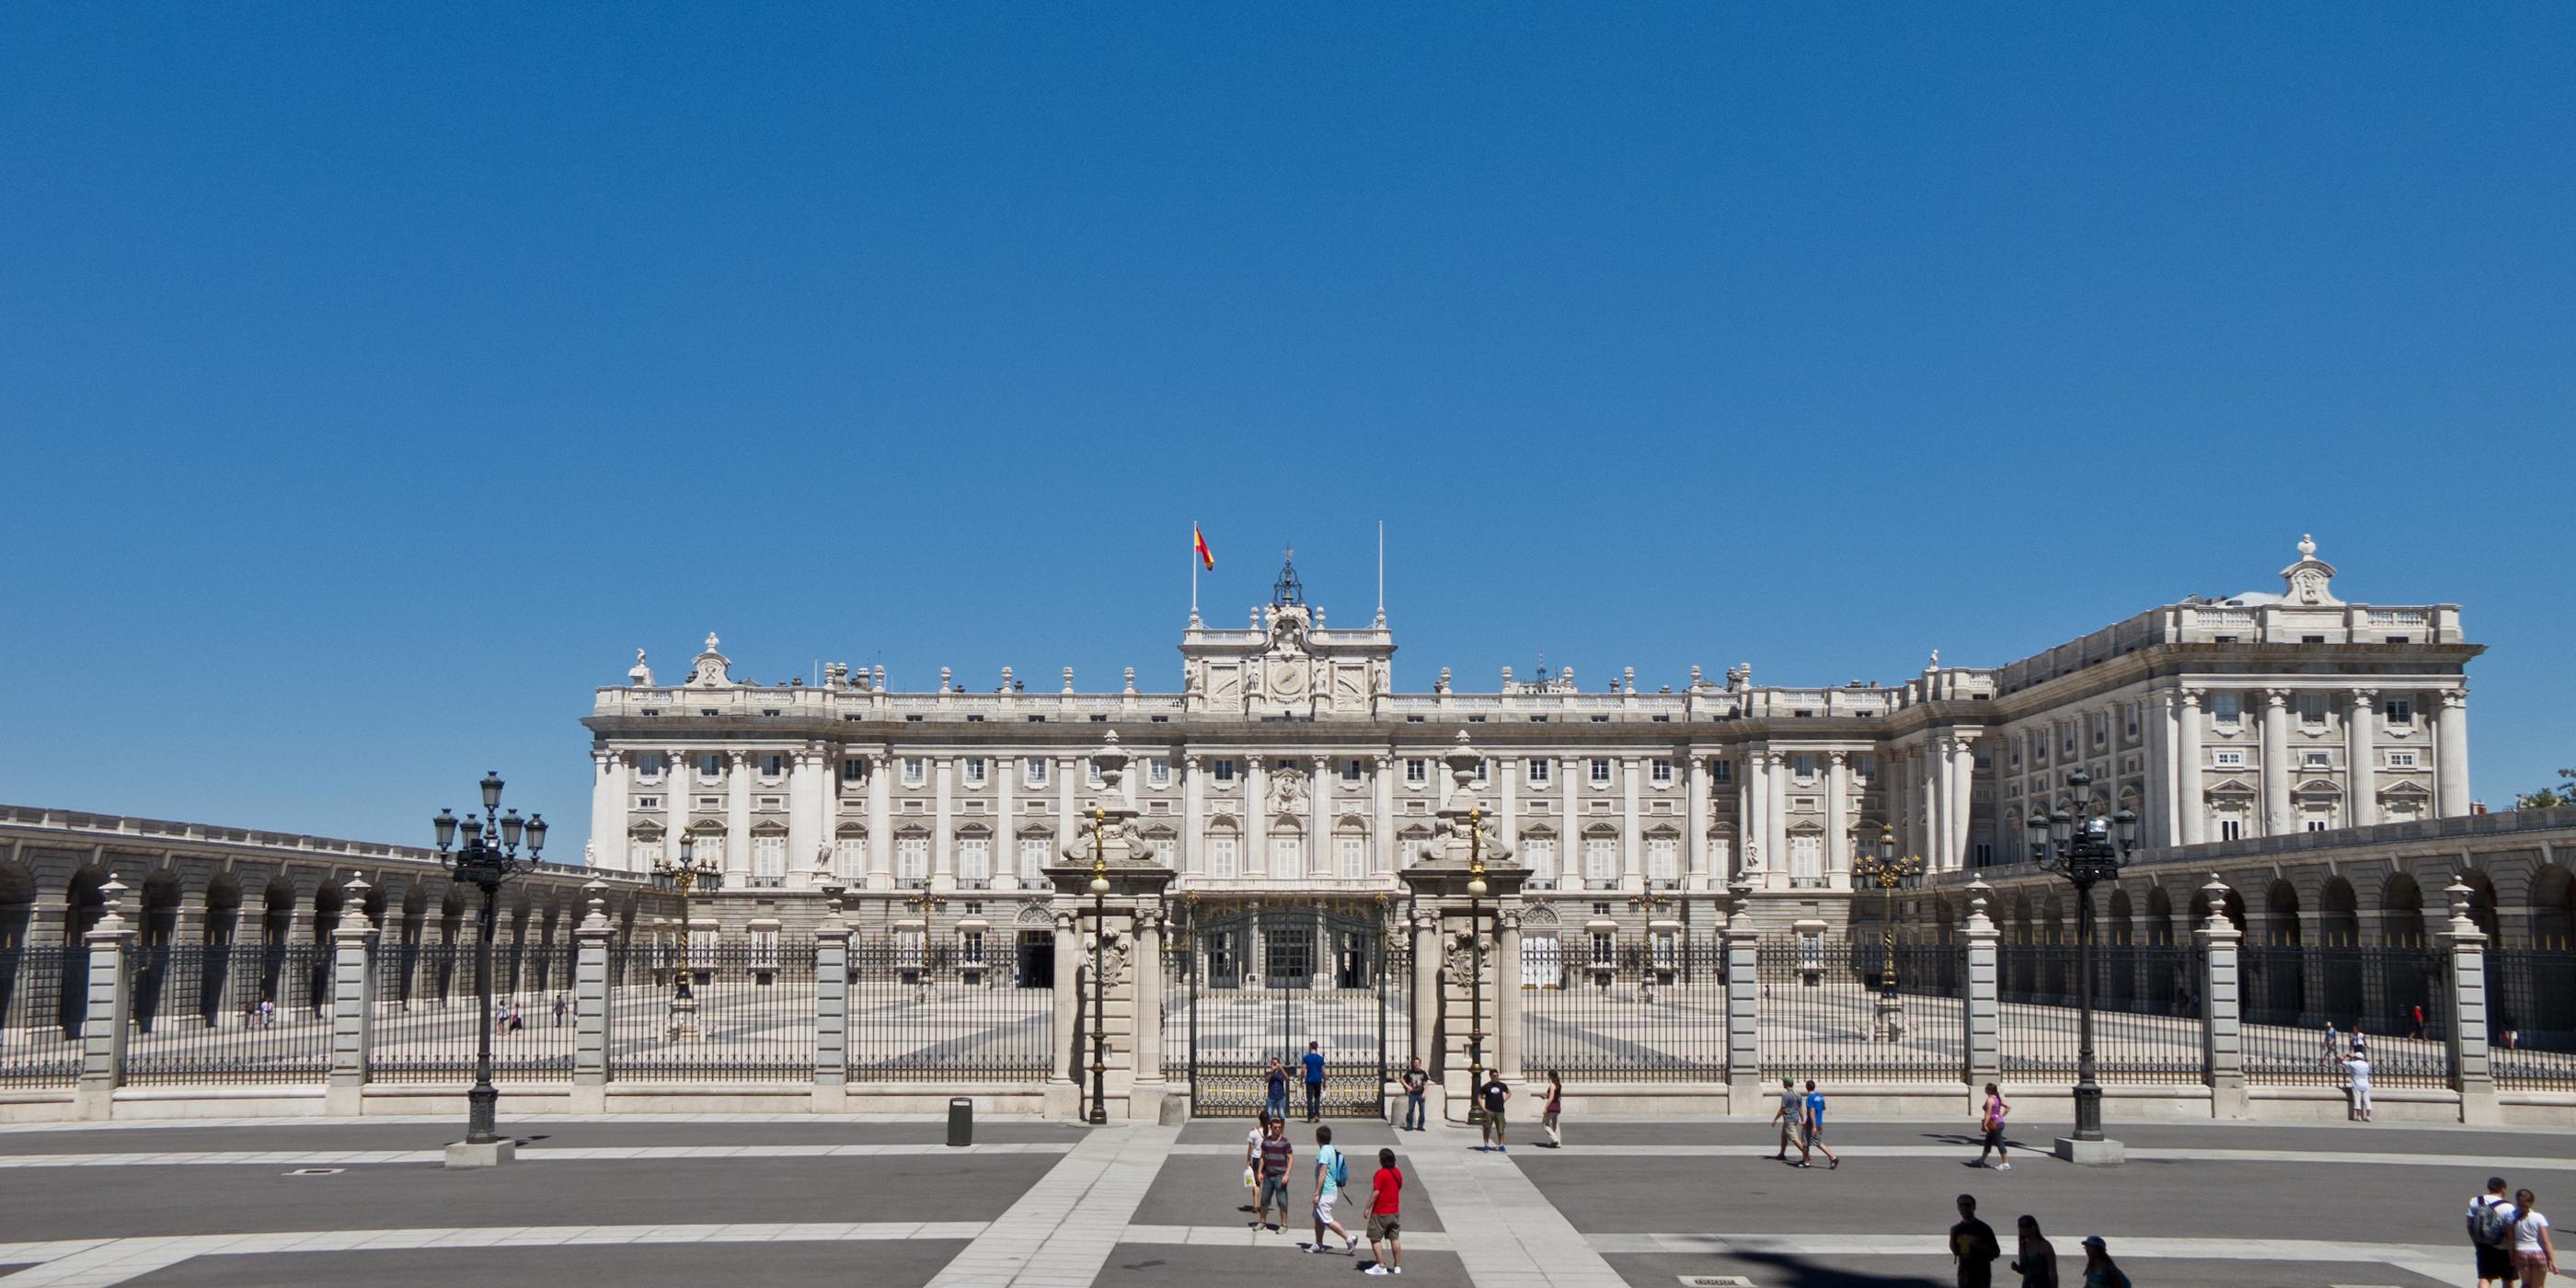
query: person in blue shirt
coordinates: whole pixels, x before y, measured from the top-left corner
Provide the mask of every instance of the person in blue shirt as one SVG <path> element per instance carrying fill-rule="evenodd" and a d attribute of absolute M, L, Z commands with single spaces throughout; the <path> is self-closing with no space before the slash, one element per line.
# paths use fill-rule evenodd
<path fill-rule="evenodd" d="M 1802 1122 L 1804 1147 L 1823 1153 L 1829 1159 L 1829 1170 L 1839 1167 L 1839 1158 L 1824 1144 L 1824 1124 L 1827 1098 L 1818 1090 L 1813 1079 L 1805 1082 L 1805 1104 Z M 1796 1166 L 1805 1167 L 1810 1164 L 1803 1158 Z"/>
<path fill-rule="evenodd" d="M 1302 1058 L 1307 1118 L 1311 1124 L 1319 1119 L 1325 1072 L 1325 1059 L 1320 1055 L 1318 1042 L 1310 1041 L 1308 1051 Z"/>
<path fill-rule="evenodd" d="M 1266 1076 L 1265 1097 L 1265 1110 L 1273 1120 L 1284 1121 L 1288 1111 L 1288 1093 L 1287 1076 L 1279 1056 L 1272 1056 Z"/>

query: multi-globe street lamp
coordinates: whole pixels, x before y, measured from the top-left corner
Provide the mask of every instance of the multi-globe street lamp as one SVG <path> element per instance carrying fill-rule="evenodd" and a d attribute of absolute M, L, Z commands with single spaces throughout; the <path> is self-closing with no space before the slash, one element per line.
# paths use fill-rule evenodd
<path fill-rule="evenodd" d="M 693 838 L 684 833 L 680 838 L 678 859 L 657 859 L 651 870 L 656 888 L 679 894 L 683 921 L 678 964 L 673 975 L 673 991 L 678 994 L 681 983 L 691 974 L 692 928 L 692 892 L 700 886 L 711 892 L 722 889 L 723 875 L 719 864 L 711 860 L 702 864 L 695 859 Z"/>
<path fill-rule="evenodd" d="M 2102 1090 L 2096 1078 L 2093 1027 L 2094 968 L 2092 886 L 2117 877 L 2137 842 L 2138 817 L 2126 807 L 2107 817 L 2091 813 L 2093 789 L 2091 776 L 2079 769 L 2068 775 L 2067 786 L 2074 809 L 2043 814 L 2035 808 L 2026 826 L 2035 863 L 2044 870 L 2067 878 L 2075 887 L 2078 913 L 2079 1011 L 2078 1079 L 2074 1089 L 2075 1141 L 2103 1141 Z"/>
<path fill-rule="evenodd" d="M 1095 804 L 1092 813 L 1092 873 L 1089 888 L 1094 897 L 1094 929 L 1091 948 L 1091 988 L 1093 1003 L 1093 1025 L 1090 1042 L 1091 1102 L 1087 1118 L 1092 1125 L 1105 1125 L 1108 1121 L 1105 1100 L 1105 1074 L 1106 1066 L 1105 985 L 1103 975 L 1103 942 L 1106 930 L 1105 895 L 1111 888 L 1105 856 L 1105 808 Z"/>
<path fill-rule="evenodd" d="M 1468 1037 L 1470 1058 L 1469 1121 L 1482 1122 L 1483 1115 L 1481 1043 L 1483 1039 L 1481 999 L 1484 952 L 1482 933 L 1482 900 L 1489 890 L 1482 853 L 1481 804 L 1472 807 L 1468 813 L 1469 877 L 1466 888 L 1470 896 L 1469 936 L 1471 953 L 1471 1025 Z"/>
<path fill-rule="evenodd" d="M 1859 882 L 1875 886 L 1883 892 L 1882 963 L 1879 1000 L 1877 1005 L 1879 1037 L 1892 1043 L 1901 1039 L 1903 1033 L 1902 1002 L 1899 996 L 1896 960 L 1896 928 L 1893 896 L 1897 888 L 1923 871 L 1923 861 L 1917 856 L 1899 856 L 1893 829 L 1883 829 L 1874 853 L 1863 853 L 1854 864 L 1854 876 Z"/>
<path fill-rule="evenodd" d="M 469 1091 L 468 1145 L 489 1145 L 497 1142 L 496 1121 L 497 1092 L 492 1073 L 493 1008 L 491 980 L 491 961 L 499 886 L 509 877 L 534 866 L 549 827 L 538 814 L 522 820 L 515 809 L 503 813 L 498 808 L 505 782 L 492 770 L 479 783 L 484 812 L 479 820 L 470 809 L 461 821 L 444 807 L 432 821 L 440 860 L 454 880 L 479 887 L 483 894 L 475 975 L 480 1014 L 475 1080 Z M 527 858 L 522 859 L 518 852 L 524 838 Z"/>

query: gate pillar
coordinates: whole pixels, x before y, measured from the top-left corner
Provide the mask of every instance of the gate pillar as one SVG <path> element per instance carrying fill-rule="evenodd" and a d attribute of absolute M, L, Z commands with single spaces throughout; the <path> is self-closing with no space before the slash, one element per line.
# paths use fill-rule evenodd
<path fill-rule="evenodd" d="M 1164 1097 L 1160 1045 L 1161 929 L 1166 918 L 1165 891 L 1175 874 L 1158 862 L 1152 844 L 1136 829 L 1137 812 L 1121 786 L 1129 758 L 1113 730 L 1092 757 L 1101 784 L 1062 850 L 1062 862 L 1044 870 L 1055 893 L 1051 903 L 1058 927 L 1056 1060 L 1045 1098 L 1047 1116 L 1080 1120 L 1159 1119 Z"/>
<path fill-rule="evenodd" d="M 1415 957 L 1418 1008 L 1428 995 L 1430 1024 L 1417 1012 L 1416 1041 L 1437 1094 L 1427 1108 L 1454 1123 L 1477 1119 L 1472 1089 L 1480 1073 L 1498 1073 L 1508 1084 L 1518 1077 L 1520 1007 L 1517 950 L 1522 884 L 1529 871 L 1513 862 L 1513 851 L 1475 791 L 1476 768 L 1482 757 L 1462 730 L 1445 760 L 1453 785 L 1414 864 L 1399 874 L 1411 892 L 1416 921 Z"/>

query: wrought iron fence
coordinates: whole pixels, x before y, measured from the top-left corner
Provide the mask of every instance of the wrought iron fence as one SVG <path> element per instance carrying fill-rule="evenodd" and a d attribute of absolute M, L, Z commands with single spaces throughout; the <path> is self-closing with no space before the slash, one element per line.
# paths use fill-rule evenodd
<path fill-rule="evenodd" d="M 815 1056 L 815 944 L 809 937 L 791 941 L 737 941 L 691 945 L 684 964 L 676 950 L 651 954 L 669 963 L 661 982 L 611 988 L 607 1063 L 611 1078 L 630 1080 L 798 1079 L 811 1077 Z M 860 1040 L 860 1022 L 854 1014 L 851 1032 L 854 1045 Z M 631 953 L 624 967 L 630 976 L 637 966 Z M 675 978 L 685 966 L 686 987 Z"/>
<path fill-rule="evenodd" d="M 2357 1040 L 2366 1053 L 2374 1086 L 2441 1087 L 2449 1085 L 2450 1069 L 2445 1035 L 2449 1021 L 2444 973 L 2449 967 L 2448 950 L 2407 946 L 2267 945 L 2243 948 L 2240 959 L 2244 1063 L 2249 1084 L 2337 1086 L 2349 1080 L 2342 1060 Z M 2332 1052 L 2325 1045 L 2329 1023 L 2340 1034 Z"/>
<path fill-rule="evenodd" d="M 2563 1090 L 2576 1089 L 2576 952 L 2562 947 L 2489 949 L 2486 956 L 2491 1038 L 2491 1066 L 2499 1088 Z"/>
<path fill-rule="evenodd" d="M 1764 1077 L 1807 1077 L 1959 1080 L 1965 1068 L 1965 1007 L 1956 989 L 1942 989 L 1940 981 L 1958 979 L 1956 945 L 1900 940 L 1892 949 L 1879 937 L 1795 936 L 1763 943 L 1757 948 L 1760 1072 Z"/>
<path fill-rule="evenodd" d="M 1552 1069 L 1569 1078 L 1633 1081 L 1712 1081 L 1724 1078 L 1728 1034 L 1722 945 L 1709 941 L 1659 943 L 1651 952 L 1633 944 L 1609 960 L 1582 965 L 1543 980 L 1525 980 L 1521 1003 L 1523 1070 L 1536 1080 Z"/>
<path fill-rule="evenodd" d="M 1405 1062 L 1393 1052 L 1409 1033 L 1410 965 L 1400 966 L 1380 909 L 1309 903 L 1232 907 L 1199 915 L 1167 959 L 1165 980 L 1176 1024 L 1166 1029 L 1167 1050 L 1178 1049 L 1188 1057 L 1173 1074 L 1189 1092 L 1195 1112 L 1206 1115 L 1252 1115 L 1265 1105 L 1269 1060 L 1281 1061 L 1293 1108 L 1303 1108 L 1301 1060 L 1311 1041 L 1327 1063 L 1320 1111 L 1330 1115 L 1381 1114 L 1386 1086 Z M 1487 1013 L 1486 1060 L 1491 1061 L 1497 1015 Z"/>
<path fill-rule="evenodd" d="M 331 1045 L 330 976 L 334 950 L 322 944 L 201 944 L 154 945 L 126 956 L 132 1007 L 123 1080 L 131 1085 L 279 1081 L 314 1078 L 328 1072 Z"/>
<path fill-rule="evenodd" d="M 981 949 L 949 944 L 925 946 L 909 940 L 853 939 L 849 956 L 849 1078 L 853 1081 L 1038 1081 L 1047 1074 L 1054 1026 L 1053 993 L 1011 961 L 988 957 Z"/>
<path fill-rule="evenodd" d="M 85 983 L 87 958 L 86 947 L 0 945 L 0 1088 L 47 1088 L 72 1086 L 78 1078 L 82 1057 L 80 1016 L 65 1013 L 67 997 L 85 1013 L 86 1000 L 78 989 L 68 989 L 75 956 Z"/>
<path fill-rule="evenodd" d="M 461 1077 L 473 1072 L 481 1011 L 474 981 L 476 946 L 463 942 L 378 949 L 371 1021 L 370 1076 L 382 1080 Z M 572 983 L 576 949 L 569 945 L 529 945 L 508 953 L 495 945 L 493 1065 L 498 1076 L 520 1079 L 569 1077 L 573 1066 L 578 1017 Z M 423 979 L 450 986 L 423 991 L 416 986 Z"/>
<path fill-rule="evenodd" d="M 2094 1040 L 2096 1076 L 2100 1081 L 2132 1083 L 2197 1082 L 2203 1075 L 2202 1030 L 2193 982 L 2199 978 L 2197 948 L 2189 946 L 2096 944 Z M 2009 1077 L 2074 1077 L 2080 1062 L 2079 949 L 2074 943 L 1998 944 L 1999 1065 Z"/>

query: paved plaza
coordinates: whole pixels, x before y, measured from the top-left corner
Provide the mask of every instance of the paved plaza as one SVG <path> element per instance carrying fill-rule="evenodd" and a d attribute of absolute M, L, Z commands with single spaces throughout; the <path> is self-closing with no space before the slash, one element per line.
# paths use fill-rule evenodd
<path fill-rule="evenodd" d="M 11 1285 L 386 1283 L 560 1284 L 578 1278 L 645 1286 L 741 1282 L 977 1286 L 1349 1282 L 1368 1258 L 1303 1253 L 1303 1228 L 1254 1229 L 1239 1178 L 1246 1123 L 1205 1118 L 1178 1128 L 986 1120 L 968 1148 L 946 1147 L 933 1119 L 631 1115 L 510 1120 L 522 1161 L 496 1171 L 446 1171 L 438 1157 L 457 1126 L 447 1119 L 273 1120 L 0 1127 L 0 1275 Z M 2039 1215 L 2073 1276 L 2083 1235 L 2103 1233 L 2139 1285 L 2427 1286 L 2466 1282 L 2458 1208 L 2492 1171 L 2549 1196 L 2576 1185 L 2576 1133 L 2346 1125 L 2173 1124 L 2120 1126 L 2130 1163 L 2094 1171 L 2021 1152 L 2012 1171 L 1970 1170 L 1966 1123 L 1837 1122 L 1841 1168 L 1797 1170 L 1769 1160 L 1773 1134 L 1757 1122 L 1571 1123 L 1567 1149 L 1536 1149 L 1532 1122 L 1508 1155 L 1484 1153 L 1458 1128 L 1404 1134 L 1365 1119 L 1334 1124 L 1354 1156 L 1352 1212 L 1361 1206 L 1375 1149 L 1392 1144 L 1406 1173 L 1405 1275 L 1419 1284 L 1672 1288 L 1688 1276 L 1737 1276 L 1756 1288 L 1903 1288 L 1952 1282 L 1942 1237 L 1956 1192 L 1972 1191 L 2006 1239 L 2018 1214 Z M 1297 1195 L 1303 1213 L 1313 1129 L 1300 1125 Z M 2043 1146 L 2060 1125 L 2022 1123 L 2015 1138 Z"/>

